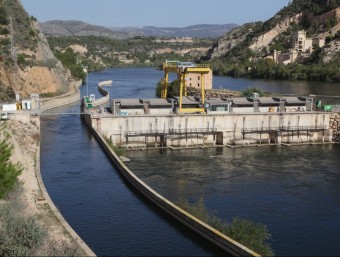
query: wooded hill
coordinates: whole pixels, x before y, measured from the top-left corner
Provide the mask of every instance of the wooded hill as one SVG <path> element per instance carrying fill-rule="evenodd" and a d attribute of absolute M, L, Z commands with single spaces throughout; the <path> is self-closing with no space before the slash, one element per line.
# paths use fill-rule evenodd
<path fill-rule="evenodd" d="M 24 9 L 19 0 L 0 0 L 0 95 L 0 101 L 9 101 L 15 98 L 14 92 L 18 93 L 23 97 L 29 96 L 32 93 L 60 94 L 68 91 L 68 88 L 71 77 L 69 71 L 65 69 L 57 58 L 52 53 L 45 37 L 40 31 L 38 26 L 37 21 L 34 17 L 30 17 Z"/>
<path fill-rule="evenodd" d="M 206 55 L 200 60 L 209 62 L 213 65 L 215 74 L 241 77 L 262 78 L 296 80 L 318 80 L 329 81 L 340 80 L 340 0 L 294 0 L 285 7 L 280 10 L 277 14 L 270 19 L 264 22 L 248 23 L 228 32 L 226 36 L 221 38 L 215 42 Z M 298 31 L 305 31 L 308 37 L 325 38 L 325 44 L 322 48 L 314 47 L 313 53 L 302 61 L 288 64 L 278 64 L 273 60 L 267 57 L 273 56 L 274 51 L 279 51 L 283 53 L 288 52 L 292 45 L 292 34 Z"/>
<path fill-rule="evenodd" d="M 71 57 L 78 60 L 81 65 L 89 67 L 89 70 L 100 70 L 108 67 L 151 66 L 158 66 L 166 60 L 193 61 L 199 60 L 201 56 L 205 54 L 213 42 L 211 39 L 161 39 L 154 37 L 147 37 L 137 36 L 133 38 L 123 40 L 119 39 L 114 39 L 106 37 L 86 36 L 71 36 L 69 37 L 47 37 L 48 41 L 55 54 L 63 63 L 67 68 L 72 62 Z"/>

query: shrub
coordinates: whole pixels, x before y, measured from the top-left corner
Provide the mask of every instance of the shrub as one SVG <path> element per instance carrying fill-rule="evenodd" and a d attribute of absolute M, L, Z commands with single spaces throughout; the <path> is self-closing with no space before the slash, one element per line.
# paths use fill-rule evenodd
<path fill-rule="evenodd" d="M 109 145 L 114 152 L 119 156 L 120 156 L 124 155 L 125 151 L 125 149 L 121 148 L 123 147 L 113 145 L 111 141 L 108 138 L 104 137 L 105 140 Z"/>
<path fill-rule="evenodd" d="M 10 34 L 10 32 L 7 28 L 3 28 L 0 30 L 0 34 L 2 35 L 6 35 Z"/>
<path fill-rule="evenodd" d="M 243 89 L 241 93 L 243 97 L 252 97 L 253 95 L 253 93 L 258 93 L 260 97 L 264 95 L 264 93 L 262 89 L 260 87 L 256 86 L 254 87 L 247 87 L 244 89 Z"/>
<path fill-rule="evenodd" d="M 14 190 L 6 195 L 6 202 L 0 204 L 0 256 L 33 256 L 37 254 L 37 250 L 44 242 L 45 238 L 47 235 L 47 231 L 38 224 L 33 217 L 26 217 L 23 213 L 26 207 L 24 202 L 20 199 L 23 189 L 21 185 L 18 183 Z"/>
<path fill-rule="evenodd" d="M 0 199 L 9 191 L 13 189 L 14 186 L 17 181 L 17 177 L 22 173 L 23 168 L 20 163 L 13 164 L 10 160 L 10 158 L 12 154 L 13 147 L 9 142 L 9 138 L 10 138 L 9 134 L 4 131 L 4 126 L 3 124 L 0 128 L 0 132 L 3 132 L 0 136 L 1 140 L 0 141 Z"/>
<path fill-rule="evenodd" d="M 232 220 L 231 224 L 227 227 L 226 234 L 230 237 L 237 241 L 238 241 L 254 250 L 264 256 L 274 256 L 273 251 L 272 251 L 268 242 L 271 238 L 271 234 L 268 231 L 265 225 L 236 217 Z"/>
<path fill-rule="evenodd" d="M 184 200 L 179 201 L 177 204 L 186 211 L 190 213 L 194 216 L 216 229 L 247 247 L 252 250 L 264 256 L 273 256 L 274 254 L 269 243 L 271 239 L 271 235 L 268 231 L 265 225 L 248 220 L 239 218 L 234 218 L 231 223 L 229 223 L 221 219 L 216 216 L 210 211 L 206 209 L 202 198 L 196 203 L 191 205 L 188 201 Z"/>

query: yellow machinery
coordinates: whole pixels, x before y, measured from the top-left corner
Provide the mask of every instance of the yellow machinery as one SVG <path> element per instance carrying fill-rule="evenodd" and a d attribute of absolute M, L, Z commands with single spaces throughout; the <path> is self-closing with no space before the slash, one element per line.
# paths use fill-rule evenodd
<path fill-rule="evenodd" d="M 179 81 L 180 81 L 180 86 L 179 107 L 179 113 L 205 113 L 204 103 L 205 99 L 205 87 L 204 74 L 208 74 L 211 70 L 210 65 L 204 64 L 196 64 L 189 62 L 182 62 L 172 61 L 168 62 L 163 63 L 163 70 L 165 75 L 164 78 L 164 87 L 162 91 L 161 97 L 166 99 L 167 95 L 168 83 L 168 78 L 169 72 L 176 73 Z M 187 97 L 186 75 L 190 73 L 196 73 L 201 75 L 201 97 L 202 101 L 199 108 L 182 108 L 182 102 L 183 95 Z"/>

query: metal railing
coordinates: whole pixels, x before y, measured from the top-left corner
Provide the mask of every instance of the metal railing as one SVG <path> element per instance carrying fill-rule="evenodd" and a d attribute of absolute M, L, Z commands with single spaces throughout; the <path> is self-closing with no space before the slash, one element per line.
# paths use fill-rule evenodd
<path fill-rule="evenodd" d="M 136 131 L 129 131 L 124 133 L 125 137 L 129 137 L 148 136 L 156 136 L 175 135 L 195 134 L 215 134 L 217 133 L 217 129 L 213 128 L 193 128 L 189 129 L 177 129 L 159 130 Z"/>
<path fill-rule="evenodd" d="M 242 133 L 244 134 L 261 133 L 283 132 L 303 131 L 319 131 L 326 130 L 326 126 L 324 125 L 316 125 L 312 126 L 290 126 L 270 127 L 252 128 L 242 129 Z"/>

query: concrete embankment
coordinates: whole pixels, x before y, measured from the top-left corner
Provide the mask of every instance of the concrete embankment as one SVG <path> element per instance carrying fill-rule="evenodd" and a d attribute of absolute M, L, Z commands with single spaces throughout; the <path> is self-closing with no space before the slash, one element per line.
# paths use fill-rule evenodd
<path fill-rule="evenodd" d="M 38 151 L 37 156 L 36 174 L 39 186 L 50 208 L 56 217 L 62 225 L 70 235 L 78 244 L 83 250 L 87 256 L 97 256 L 84 241 L 80 237 L 68 223 L 64 218 L 55 205 L 51 199 L 46 189 L 42 179 L 40 168 L 40 151 Z M 69 94 L 64 95 L 54 98 L 48 99 L 44 99 L 40 101 L 40 108 L 41 112 L 54 108 L 69 104 L 76 102 L 80 100 L 80 93 L 79 88 L 81 85 L 81 81 L 77 81 L 72 85 L 73 89 Z"/>
<path fill-rule="evenodd" d="M 164 211 L 183 224 L 212 243 L 224 250 L 225 252 L 234 256 L 259 256 L 257 253 L 251 250 L 213 228 L 190 214 L 156 192 L 136 176 L 120 159 L 113 151 L 102 136 L 100 134 L 92 125 L 92 119 L 90 114 L 84 114 L 83 117 L 86 123 L 100 144 L 106 152 L 110 159 L 119 170 L 121 173 L 138 191 Z"/>
<path fill-rule="evenodd" d="M 112 80 L 107 80 L 109 81 L 103 81 L 99 83 L 98 84 L 98 91 L 104 96 L 100 98 L 95 100 L 94 106 L 99 106 L 105 104 L 109 102 L 110 98 L 109 92 L 104 89 L 103 86 L 107 86 L 112 85 Z"/>
<path fill-rule="evenodd" d="M 55 216 L 66 230 L 69 234 L 77 243 L 87 256 L 97 256 L 80 237 L 73 229 L 64 218 L 59 211 L 51 199 L 49 195 L 43 182 L 43 181 L 40 169 L 40 149 L 38 149 L 36 159 L 37 160 L 36 167 L 36 175 L 39 186 L 44 198 Z"/>
<path fill-rule="evenodd" d="M 77 82 L 73 82 L 71 86 L 72 88 L 71 92 L 57 97 L 52 98 L 40 99 L 39 102 L 39 108 L 40 112 L 43 112 L 48 110 L 54 108 L 62 106 L 76 102 L 80 100 L 80 95 L 79 86 L 80 88 L 82 82 L 80 81 L 75 81 Z"/>

